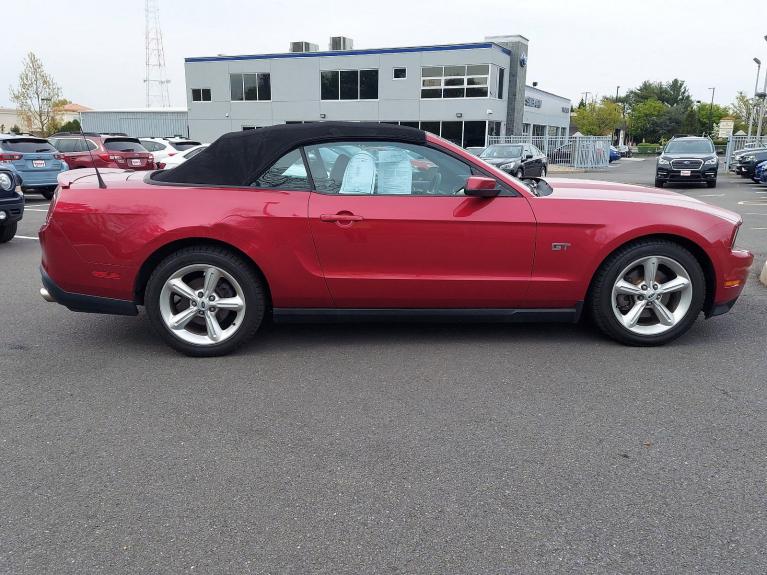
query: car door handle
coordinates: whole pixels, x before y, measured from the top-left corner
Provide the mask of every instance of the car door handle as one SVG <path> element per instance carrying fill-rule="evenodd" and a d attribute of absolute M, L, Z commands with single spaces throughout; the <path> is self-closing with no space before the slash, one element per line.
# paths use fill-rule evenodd
<path fill-rule="evenodd" d="M 337 214 L 320 214 L 320 221 L 327 222 L 345 223 L 349 223 L 358 221 L 362 221 L 364 218 L 361 216 L 352 214 L 344 213 Z"/>

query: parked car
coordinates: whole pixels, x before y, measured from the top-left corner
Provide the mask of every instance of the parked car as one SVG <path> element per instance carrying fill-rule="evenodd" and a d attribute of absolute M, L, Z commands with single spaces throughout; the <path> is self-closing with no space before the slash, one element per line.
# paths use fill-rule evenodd
<path fill-rule="evenodd" d="M 618 160 L 622 157 L 619 151 L 616 147 L 612 146 L 610 146 L 609 159 L 609 163 L 613 163 L 611 162 Z"/>
<path fill-rule="evenodd" d="M 153 156 L 155 162 L 160 162 L 167 163 L 165 160 L 178 154 L 200 145 L 200 142 L 183 138 L 167 138 L 141 137 L 139 139 L 141 143 Z"/>
<path fill-rule="evenodd" d="M 70 169 L 99 167 L 97 168 L 115 168 L 137 170 L 155 170 L 155 165 L 152 156 L 141 144 L 137 138 L 119 135 L 110 135 L 91 133 L 75 133 L 55 133 L 50 139 L 51 144 L 62 154 Z"/>
<path fill-rule="evenodd" d="M 756 166 L 752 180 L 757 183 L 761 183 L 764 179 L 767 172 L 767 160 L 761 162 Z"/>
<path fill-rule="evenodd" d="M 761 171 L 759 183 L 763 184 L 767 184 L 767 162 L 764 162 L 760 165 L 762 165 L 762 169 Z"/>
<path fill-rule="evenodd" d="M 481 154 L 486 148 L 485 146 L 481 146 L 479 147 L 468 147 L 467 146 L 466 151 L 476 156 L 480 156 Z"/>
<path fill-rule="evenodd" d="M 734 164 L 734 172 L 744 178 L 753 178 L 756 166 L 767 159 L 767 149 L 755 149 L 739 157 Z"/>
<path fill-rule="evenodd" d="M 662 187 L 666 183 L 705 183 L 710 189 L 716 186 L 718 170 L 718 158 L 712 141 L 706 137 L 683 136 L 685 137 L 673 137 L 659 154 L 656 165 L 655 186 Z"/>
<path fill-rule="evenodd" d="M 616 148 L 620 154 L 621 157 L 631 157 L 632 155 L 631 148 L 627 145 L 623 144 L 625 145 L 622 145 L 616 146 Z"/>
<path fill-rule="evenodd" d="M 16 234 L 18 222 L 23 218 L 24 206 L 25 200 L 23 195 L 15 190 L 21 183 L 21 179 L 13 166 L 0 164 L 0 243 L 5 243 L 11 240 Z"/>
<path fill-rule="evenodd" d="M 662 345 L 686 333 L 702 311 L 707 318 L 730 311 L 743 289 L 754 256 L 735 244 L 741 216 L 690 197 L 626 184 L 565 179 L 520 181 L 438 136 L 405 126 L 365 123 L 325 122 L 275 126 L 223 135 L 204 152 L 171 170 L 155 171 L 148 178 L 140 174 L 104 173 L 107 189 L 99 189 L 94 175 L 60 176 L 60 190 L 41 231 L 43 297 L 77 311 L 133 315 L 144 305 L 151 324 L 170 346 L 188 355 L 209 356 L 229 353 L 256 333 L 267 315 L 279 321 L 449 317 L 456 319 L 578 321 L 585 309 L 605 334 L 627 345 Z M 436 169 L 420 170 L 411 163 L 414 154 Z M 354 152 L 323 154 L 325 147 L 339 149 L 347 144 Z"/>
<path fill-rule="evenodd" d="M 22 192 L 34 192 L 42 194 L 46 199 L 51 199 L 56 188 L 58 174 L 69 169 L 60 152 L 45 139 L 27 135 L 21 136 L 5 134 L 0 134 L 0 168 L 9 165 L 13 166 L 21 180 Z"/>
<path fill-rule="evenodd" d="M 165 158 L 164 160 L 157 162 L 158 169 L 169 169 L 174 167 L 195 156 L 205 150 L 210 144 L 201 144 L 193 147 L 187 150 Z"/>
<path fill-rule="evenodd" d="M 487 147 L 479 156 L 483 161 L 521 179 L 527 177 L 546 177 L 548 162 L 546 156 L 536 146 L 526 143 L 507 144 L 493 144 Z"/>

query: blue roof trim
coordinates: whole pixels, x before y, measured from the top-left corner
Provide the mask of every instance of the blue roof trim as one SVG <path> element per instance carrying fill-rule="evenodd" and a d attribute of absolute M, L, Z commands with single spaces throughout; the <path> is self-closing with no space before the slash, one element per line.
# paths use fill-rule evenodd
<path fill-rule="evenodd" d="M 464 50 L 469 49 L 484 49 L 497 48 L 507 55 L 512 54 L 507 48 L 491 42 L 477 43 L 429 46 L 373 49 L 317 52 L 240 55 L 203 57 L 191 57 L 185 58 L 185 62 L 233 61 L 244 60 L 276 59 L 293 58 L 328 57 L 398 53 L 427 52 Z"/>

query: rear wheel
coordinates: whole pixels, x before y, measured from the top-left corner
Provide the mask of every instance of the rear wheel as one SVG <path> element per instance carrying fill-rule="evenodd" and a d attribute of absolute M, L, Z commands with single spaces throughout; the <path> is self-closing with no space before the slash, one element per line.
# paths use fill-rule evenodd
<path fill-rule="evenodd" d="M 229 353 L 244 343 L 257 331 L 263 319 L 265 304 L 264 288 L 260 279 L 250 265 L 240 257 L 223 248 L 200 246 L 183 249 L 165 258 L 153 272 L 148 282 L 145 297 L 145 306 L 151 323 L 160 336 L 173 348 L 191 356 L 217 356 Z"/>
<path fill-rule="evenodd" d="M 661 240 L 647 240 L 628 245 L 615 253 L 603 264 L 595 277 L 590 294 L 590 310 L 597 326 L 608 336 L 626 345 L 645 346 L 662 345 L 675 339 L 685 333 L 696 320 L 702 308 L 706 291 L 705 278 L 700 264 L 688 250 L 673 242 Z"/>
<path fill-rule="evenodd" d="M 12 223 L 0 226 L 0 243 L 5 243 L 11 240 L 15 236 L 17 229 L 17 221 Z"/>
<path fill-rule="evenodd" d="M 53 198 L 56 187 L 57 186 L 54 186 L 50 187 L 41 189 L 40 193 L 46 200 L 50 200 Z"/>

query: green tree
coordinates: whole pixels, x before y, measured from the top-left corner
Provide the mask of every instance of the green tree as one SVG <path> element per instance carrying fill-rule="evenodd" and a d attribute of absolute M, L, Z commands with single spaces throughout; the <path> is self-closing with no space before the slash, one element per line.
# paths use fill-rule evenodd
<path fill-rule="evenodd" d="M 59 131 L 66 132 L 79 132 L 81 129 L 81 125 L 78 119 L 74 119 L 63 124 L 59 127 Z"/>
<path fill-rule="evenodd" d="M 666 129 L 665 121 L 667 113 L 667 106 L 659 100 L 653 98 L 638 103 L 633 106 L 629 114 L 629 124 L 631 133 L 636 140 L 648 141 L 654 143 L 659 142 Z"/>
<path fill-rule="evenodd" d="M 753 108 L 753 101 L 744 92 L 739 91 L 734 102 L 729 106 L 731 115 L 736 118 L 735 127 L 735 131 L 741 130 L 746 131 L 748 130 L 748 121 Z"/>
<path fill-rule="evenodd" d="M 612 135 L 616 127 L 620 126 L 622 119 L 622 111 L 620 106 L 604 97 L 599 104 L 592 102 L 577 109 L 574 121 L 578 130 L 585 135 Z"/>
<path fill-rule="evenodd" d="M 23 120 L 28 124 L 32 131 L 38 132 L 45 136 L 51 133 L 51 129 L 55 128 L 56 118 L 55 103 L 61 100 L 61 91 L 51 75 L 46 72 L 41 61 L 34 53 L 30 52 L 24 62 L 24 67 L 19 77 L 18 86 L 9 88 L 11 99 L 16 105 Z"/>
<path fill-rule="evenodd" d="M 18 125 L 14 124 L 11 128 L 10 130 L 12 133 L 17 134 L 17 135 L 21 133 L 21 130 Z"/>

